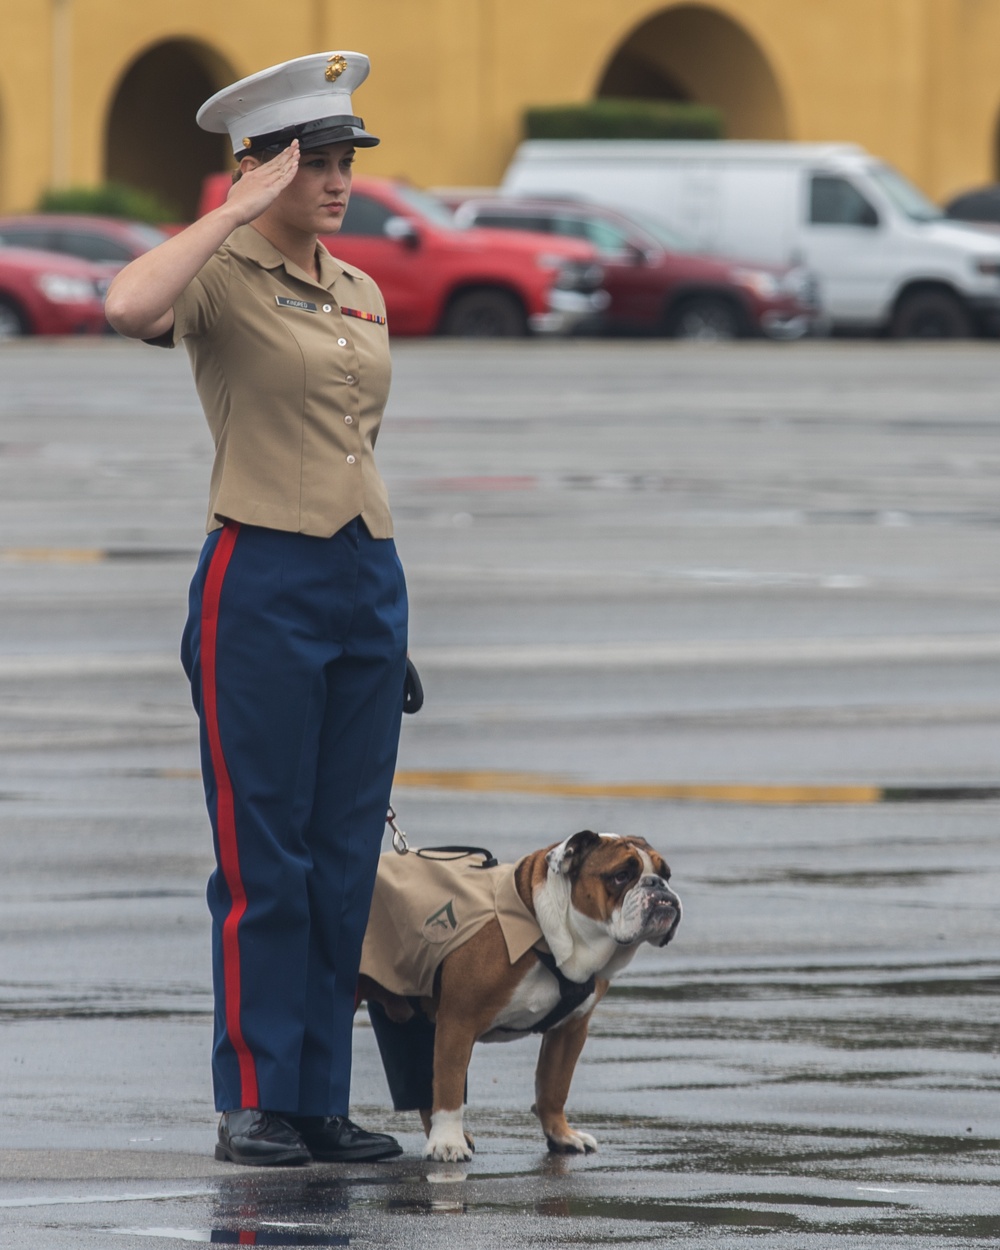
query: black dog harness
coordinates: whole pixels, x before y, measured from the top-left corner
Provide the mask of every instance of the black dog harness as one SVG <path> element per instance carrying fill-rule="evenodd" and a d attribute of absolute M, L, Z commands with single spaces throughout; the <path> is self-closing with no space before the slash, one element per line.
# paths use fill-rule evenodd
<path fill-rule="evenodd" d="M 515 1033 L 528 1032 L 536 1034 L 543 1034 L 556 1026 L 575 1010 L 595 992 L 596 980 L 592 974 L 586 982 L 581 983 L 572 981 L 564 975 L 557 965 L 551 952 L 533 948 L 538 961 L 556 978 L 559 986 L 560 998 L 551 1011 L 527 1031 L 498 1025 L 493 1031 Z"/>

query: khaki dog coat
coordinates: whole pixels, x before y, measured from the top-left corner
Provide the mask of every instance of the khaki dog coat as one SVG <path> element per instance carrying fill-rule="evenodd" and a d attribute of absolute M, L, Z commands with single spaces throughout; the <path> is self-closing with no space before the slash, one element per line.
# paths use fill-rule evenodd
<path fill-rule="evenodd" d="M 445 957 L 495 918 L 500 924 L 511 965 L 544 939 L 536 919 L 518 894 L 514 878 L 517 864 L 502 864 L 483 869 L 479 856 L 435 857 L 433 852 L 398 854 L 392 852 L 381 855 L 359 971 L 391 992 L 403 996 L 432 997 L 437 970 Z"/>

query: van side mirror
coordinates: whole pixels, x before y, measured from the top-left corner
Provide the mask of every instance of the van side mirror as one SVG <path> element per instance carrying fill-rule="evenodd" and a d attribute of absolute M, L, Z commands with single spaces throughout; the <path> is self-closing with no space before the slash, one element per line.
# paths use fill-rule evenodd
<path fill-rule="evenodd" d="M 416 224 L 408 218 L 397 215 L 389 218 L 384 222 L 383 233 L 389 238 L 400 243 L 405 247 L 412 250 L 418 248 L 420 244 L 420 236 Z"/>

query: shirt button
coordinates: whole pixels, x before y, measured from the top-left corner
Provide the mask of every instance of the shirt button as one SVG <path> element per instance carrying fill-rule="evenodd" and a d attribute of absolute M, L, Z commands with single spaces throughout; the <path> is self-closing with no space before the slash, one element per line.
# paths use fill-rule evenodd
<path fill-rule="evenodd" d="M 348 455 L 346 459 L 348 464 L 354 464 L 356 459 L 354 455 Z"/>
<path fill-rule="evenodd" d="M 349 384 L 354 384 L 357 380 L 355 376 L 348 374 L 344 380 Z"/>
<path fill-rule="evenodd" d="M 338 344 L 342 347 L 347 345 L 347 339 L 342 337 L 337 340 Z"/>
<path fill-rule="evenodd" d="M 353 416 L 349 415 L 345 415 L 344 419 L 346 424 L 350 425 L 353 424 Z"/>
<path fill-rule="evenodd" d="M 329 303 L 322 306 L 325 313 L 329 313 L 332 311 L 332 307 Z"/>

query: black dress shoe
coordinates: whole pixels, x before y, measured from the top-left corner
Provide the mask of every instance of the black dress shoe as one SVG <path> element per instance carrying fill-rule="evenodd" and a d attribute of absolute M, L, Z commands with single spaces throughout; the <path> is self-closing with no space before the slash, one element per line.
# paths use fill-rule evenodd
<path fill-rule="evenodd" d="M 367 1132 L 344 1116 L 314 1117 L 288 1114 L 285 1119 L 301 1136 L 313 1159 L 323 1162 L 371 1161 L 396 1157 L 402 1153 L 402 1147 L 391 1135 Z"/>
<path fill-rule="evenodd" d="M 220 1118 L 215 1156 L 217 1160 L 252 1166 L 291 1166 L 308 1164 L 311 1160 L 311 1154 L 300 1135 L 285 1118 L 274 1113 L 257 1109 L 241 1109 L 224 1112 Z"/>

